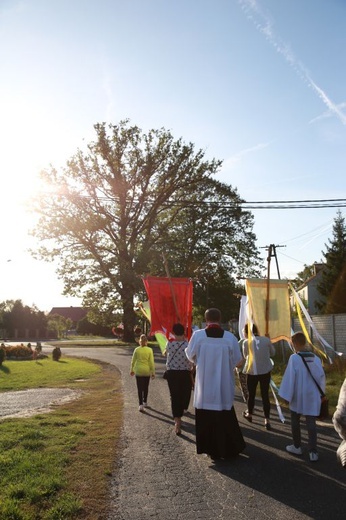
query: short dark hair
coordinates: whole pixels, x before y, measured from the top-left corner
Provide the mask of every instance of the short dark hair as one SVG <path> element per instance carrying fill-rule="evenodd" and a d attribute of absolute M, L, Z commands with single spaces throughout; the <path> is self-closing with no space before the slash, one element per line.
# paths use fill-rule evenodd
<path fill-rule="evenodd" d="M 185 331 L 185 330 L 184 326 L 180 323 L 175 323 L 177 324 L 174 324 L 172 329 L 174 334 L 180 336 L 184 335 Z"/>
<path fill-rule="evenodd" d="M 208 322 L 221 322 L 221 312 L 219 309 L 215 308 L 210 308 L 205 311 L 205 320 Z"/>
<path fill-rule="evenodd" d="M 299 331 L 292 335 L 292 342 L 298 346 L 300 347 L 304 347 L 306 344 L 306 338 L 303 332 Z"/>
<path fill-rule="evenodd" d="M 252 329 L 253 334 L 255 335 L 259 335 L 258 329 L 256 325 L 257 324 L 253 324 Z M 249 327 L 248 323 L 246 323 L 244 329 L 245 333 L 248 334 Z"/>

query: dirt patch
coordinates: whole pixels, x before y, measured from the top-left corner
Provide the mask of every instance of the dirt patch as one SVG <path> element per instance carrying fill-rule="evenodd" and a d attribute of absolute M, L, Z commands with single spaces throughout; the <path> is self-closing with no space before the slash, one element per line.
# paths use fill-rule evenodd
<path fill-rule="evenodd" d="M 28 417 L 42 413 L 49 413 L 53 407 L 58 406 L 79 398 L 82 394 L 82 392 L 66 388 L 43 388 L 39 389 L 31 389 L 22 391 L 8 392 L 1 393 L 1 398 L 0 421 L 7 418 L 13 418 Z"/>

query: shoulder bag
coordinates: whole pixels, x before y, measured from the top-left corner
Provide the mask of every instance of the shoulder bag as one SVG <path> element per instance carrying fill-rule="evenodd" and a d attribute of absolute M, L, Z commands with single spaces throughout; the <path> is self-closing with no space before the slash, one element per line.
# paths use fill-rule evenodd
<path fill-rule="evenodd" d="M 309 373 L 317 387 L 320 393 L 321 397 L 321 402 L 320 413 L 318 417 L 318 419 L 323 420 L 329 418 L 329 401 L 325 394 L 313 376 L 308 365 L 306 361 L 302 355 L 298 354 L 301 358 L 305 365 Z"/>

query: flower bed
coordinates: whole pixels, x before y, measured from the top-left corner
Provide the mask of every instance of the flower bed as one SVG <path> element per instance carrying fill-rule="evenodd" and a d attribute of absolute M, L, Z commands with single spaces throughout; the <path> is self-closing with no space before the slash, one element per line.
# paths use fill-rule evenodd
<path fill-rule="evenodd" d="M 5 350 L 6 359 L 11 360 L 29 360 L 47 357 L 39 352 L 35 351 L 30 347 L 25 346 L 21 344 L 22 345 L 5 346 L 1 347 Z"/>

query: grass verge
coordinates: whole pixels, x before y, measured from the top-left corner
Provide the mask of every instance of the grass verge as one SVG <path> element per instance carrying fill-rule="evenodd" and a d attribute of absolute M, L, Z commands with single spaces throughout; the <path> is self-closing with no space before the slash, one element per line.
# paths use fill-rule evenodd
<path fill-rule="evenodd" d="M 23 419 L 7 419 L 0 422 L 0 484 L 1 488 L 0 515 L 1 520 L 53 520 L 70 519 L 99 520 L 107 518 L 109 508 L 110 484 L 115 462 L 122 421 L 122 410 L 123 404 L 120 375 L 114 366 L 65 357 L 62 363 L 44 359 L 41 366 L 33 362 L 6 362 L 0 373 L 1 389 L 9 389 L 4 380 L 7 374 L 1 374 L 6 366 L 16 377 L 16 385 L 11 390 L 24 388 L 65 386 L 83 390 L 82 398 L 57 407 L 50 413 Z M 20 372 L 25 373 L 30 386 L 21 383 Z"/>

